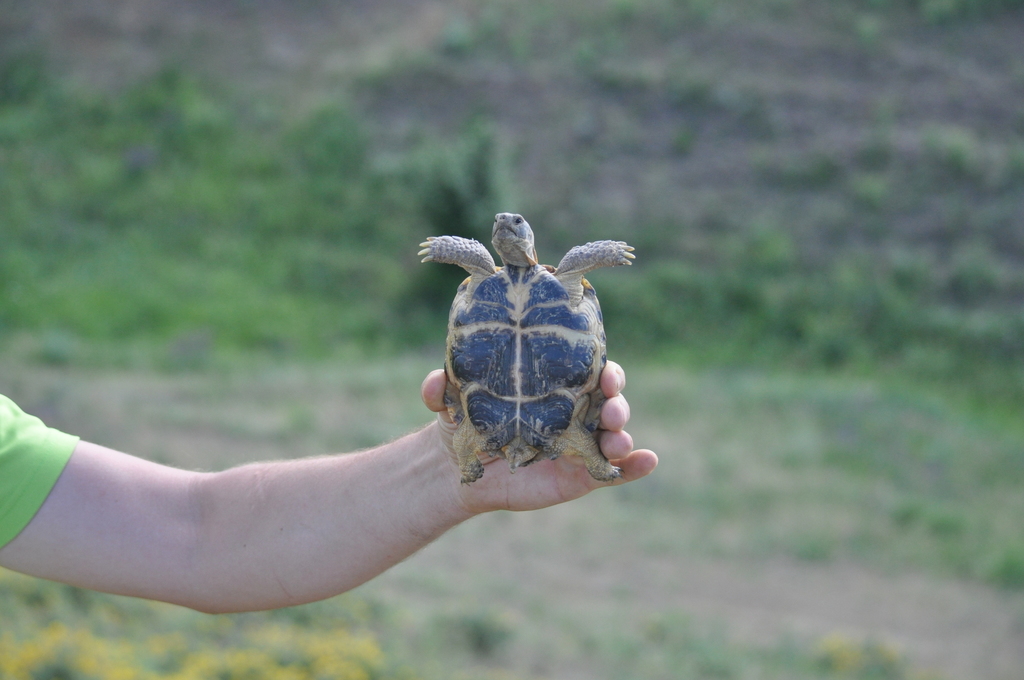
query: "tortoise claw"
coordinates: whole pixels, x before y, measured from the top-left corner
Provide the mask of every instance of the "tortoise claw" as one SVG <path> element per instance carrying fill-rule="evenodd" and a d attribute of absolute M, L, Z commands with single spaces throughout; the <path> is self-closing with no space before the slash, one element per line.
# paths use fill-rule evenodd
<path fill-rule="evenodd" d="M 433 246 L 432 241 L 434 241 L 435 237 L 428 237 L 426 241 L 419 244 L 422 249 L 416 254 L 419 256 L 424 258 L 420 262 L 427 262 L 434 261 L 431 252 Z"/>
<path fill-rule="evenodd" d="M 464 485 L 473 483 L 481 477 L 484 473 L 484 468 L 482 464 L 479 460 L 474 460 L 464 467 L 461 482 Z"/>
<path fill-rule="evenodd" d="M 619 265 L 629 265 L 633 264 L 630 260 L 636 259 L 632 253 L 635 249 L 624 242 L 617 242 L 621 249 L 620 256 Z"/>
<path fill-rule="evenodd" d="M 621 468 L 612 466 L 609 473 L 607 475 L 597 476 L 591 475 L 598 481 L 611 483 L 618 479 L 622 478 Z"/>

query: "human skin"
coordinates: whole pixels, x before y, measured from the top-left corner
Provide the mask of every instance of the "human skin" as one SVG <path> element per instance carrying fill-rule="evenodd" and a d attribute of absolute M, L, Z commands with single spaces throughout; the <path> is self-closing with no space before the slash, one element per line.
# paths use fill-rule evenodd
<path fill-rule="evenodd" d="M 535 510 L 571 500 L 607 484 L 594 481 L 579 460 L 570 457 L 542 461 L 511 474 L 507 466 L 489 464 L 499 459 L 485 460 L 486 474 L 473 484 L 463 485 L 452 443 L 453 425 L 443 405 L 445 378 L 441 370 L 429 373 L 422 386 L 423 401 L 438 416 L 435 422 L 392 442 L 351 454 L 250 464 L 216 473 L 191 472 L 168 467 L 87 442 L 80 442 L 45 503 L 27 527 L 0 551 L 0 566 L 31 575 L 100 591 L 170 602 L 204 612 L 221 613 L 270 609 L 324 599 L 355 587 L 388 569 L 463 521 L 492 510 Z M 602 376 L 602 388 L 608 398 L 602 410 L 600 438 L 602 453 L 623 470 L 618 485 L 650 474 L 658 459 L 650 450 L 632 450 L 632 439 L 623 429 L 629 418 L 628 404 L 619 393 L 626 381 L 619 365 L 610 361 Z"/>

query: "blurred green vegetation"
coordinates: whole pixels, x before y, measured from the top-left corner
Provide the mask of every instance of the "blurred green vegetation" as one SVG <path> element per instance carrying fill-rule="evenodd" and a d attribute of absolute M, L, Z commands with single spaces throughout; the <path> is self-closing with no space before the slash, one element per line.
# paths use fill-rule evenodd
<path fill-rule="evenodd" d="M 38 54 L 4 54 L 0 74 L 0 339 L 27 332 L 37 339 L 41 359 L 57 363 L 75 360 L 83 346 L 143 341 L 165 348 L 170 365 L 194 365 L 211 352 L 243 348 L 302 356 L 323 355 L 344 344 L 386 351 L 442 341 L 447 305 L 463 272 L 453 267 L 419 266 L 415 246 L 428 234 L 455 233 L 487 240 L 491 217 L 512 195 L 494 135 L 484 119 L 473 119 L 454 140 L 421 143 L 385 163 L 371 157 L 364 122 L 345 101 L 329 101 L 299 116 L 233 100 L 230 94 L 171 68 L 118 93 L 81 92 L 51 78 Z M 637 267 L 596 275 L 614 351 L 715 362 L 769 361 L 813 367 L 900 367 L 920 376 L 973 384 L 988 397 L 1018 401 L 1024 393 L 1024 268 L 1013 264 L 1024 247 L 1006 225 L 1024 198 L 1024 143 L 988 146 L 967 129 L 930 126 L 921 138 L 924 163 L 903 160 L 881 130 L 851 162 L 817 150 L 801 156 L 762 155 L 753 159 L 767 183 L 788 194 L 823 188 L 846 193 L 856 211 L 843 218 L 845 234 L 870 231 L 921 201 L 941 196 L 951 207 L 949 237 L 941 249 L 918 247 L 897 235 L 878 249 L 837 244 L 834 256 L 823 257 L 778 219 L 740 225 L 728 211 L 685 223 L 657 215 L 621 234 L 638 248 Z M 954 209 L 979 193 L 991 199 L 983 215 Z M 541 239 L 561 248 L 582 235 L 562 232 Z M 917 196 L 893 195 L 893 187 L 917 188 Z"/>
<path fill-rule="evenodd" d="M 443 332 L 442 304 L 462 277 L 444 268 L 415 268 L 417 243 L 446 228 L 464 233 L 490 229 L 478 205 L 491 194 L 487 130 L 470 130 L 459 149 L 425 150 L 386 172 L 370 167 L 359 123 L 344 102 L 330 102 L 295 121 L 245 110 L 179 71 L 169 69 L 116 95 L 74 92 L 48 79 L 41 60 L 31 55 L 8 56 L 0 75 L 0 213 L 5 245 L 0 253 L 0 330 L 41 332 L 42 358 L 56 362 L 70 360 L 77 342 L 124 342 L 138 339 L 305 354 L 321 353 L 338 344 L 399 347 L 422 342 L 425 321 Z"/>
<path fill-rule="evenodd" d="M 649 254 L 643 274 L 626 276 L 599 289 L 613 338 L 625 336 L 628 346 L 695 358 L 708 363 L 737 363 L 767 359 L 806 367 L 880 369 L 895 368 L 916 378 L 951 380 L 985 393 L 989 398 L 1017 403 L 1024 392 L 1024 318 L 1018 297 L 1024 290 L 1024 268 L 1004 267 L 984 244 L 969 239 L 957 244 L 949 267 L 924 252 L 900 248 L 878 251 L 851 249 L 828 263 L 808 259 L 785 230 L 769 224 L 719 237 L 702 253 L 685 253 L 686 245 L 666 226 L 661 233 L 668 247 L 639 250 Z M 674 240 L 678 256 L 669 255 Z"/>
<path fill-rule="evenodd" d="M 366 145 L 345 105 L 333 102 L 294 124 L 267 122 L 236 109 L 193 80 L 170 70 L 115 96 L 71 92 L 47 80 L 35 61 L 21 57 L 8 61 L 0 105 L 0 216 L 4 237 L 0 274 L 0 317 L 5 330 L 37 330 L 92 341 L 165 339 L 203 332 L 218 346 L 314 352 L 343 339 L 369 344 L 407 330 L 384 310 L 395 309 L 409 279 L 397 250 L 410 242 L 410 211 L 399 208 L 393 182 L 367 168 Z"/>

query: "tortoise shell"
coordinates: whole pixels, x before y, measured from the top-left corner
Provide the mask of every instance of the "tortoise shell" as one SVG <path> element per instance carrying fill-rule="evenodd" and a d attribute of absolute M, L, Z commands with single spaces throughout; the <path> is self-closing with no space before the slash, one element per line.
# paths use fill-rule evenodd
<path fill-rule="evenodd" d="M 583 279 L 583 298 L 573 307 L 569 293 L 553 273 L 554 269 L 540 264 L 526 267 L 506 265 L 471 289 L 469 278 L 459 288 L 449 316 L 446 368 L 450 382 L 464 394 L 466 414 L 453 403 L 448 404 L 456 418 L 468 416 L 474 428 L 486 438 L 486 450 L 500 451 L 519 436 L 525 445 L 538 449 L 534 457 L 522 461 L 523 465 L 538 459 L 558 456 L 553 443 L 570 427 L 579 397 L 591 393 L 594 401 L 604 400 L 598 383 L 606 361 L 605 336 L 599 303 L 593 287 Z M 599 409 L 594 403 L 581 424 L 591 433 L 597 429 Z"/>

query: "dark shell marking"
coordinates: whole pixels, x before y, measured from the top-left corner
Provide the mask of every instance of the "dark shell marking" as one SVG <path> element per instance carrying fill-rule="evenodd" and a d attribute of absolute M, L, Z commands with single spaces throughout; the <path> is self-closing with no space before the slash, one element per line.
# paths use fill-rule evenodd
<path fill-rule="evenodd" d="M 488 449 L 498 451 L 519 435 L 528 446 L 545 449 L 570 426 L 577 397 L 596 388 L 605 362 L 605 340 L 597 297 L 589 283 L 584 286 L 584 299 L 573 309 L 563 285 L 543 266 L 527 267 L 508 266 L 482 281 L 470 295 L 461 288 L 451 311 L 448 361 L 452 374 L 466 395 L 467 414 L 477 431 L 486 437 Z M 593 432 L 598 423 L 587 423 L 584 427 Z"/>

